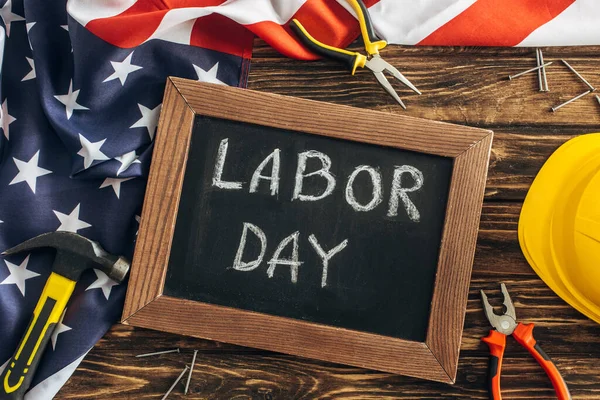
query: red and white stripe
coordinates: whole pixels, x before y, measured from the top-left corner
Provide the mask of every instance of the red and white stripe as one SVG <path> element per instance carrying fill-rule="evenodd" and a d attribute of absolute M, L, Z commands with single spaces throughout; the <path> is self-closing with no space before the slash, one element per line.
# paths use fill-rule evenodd
<path fill-rule="evenodd" d="M 177 0 L 173 1 L 135 0 L 68 0 L 67 7 L 70 15 L 95 34 L 113 45 L 130 48 L 154 39 L 199 46 L 249 58 L 251 54 L 253 36 L 257 35 L 285 55 L 302 59 L 316 58 L 299 44 L 286 25 L 293 18 L 298 18 L 317 39 L 336 46 L 345 46 L 358 36 L 358 25 L 345 0 Z M 538 46 L 600 44 L 600 0 L 366 0 L 378 35 L 392 43 L 412 45 Z"/>

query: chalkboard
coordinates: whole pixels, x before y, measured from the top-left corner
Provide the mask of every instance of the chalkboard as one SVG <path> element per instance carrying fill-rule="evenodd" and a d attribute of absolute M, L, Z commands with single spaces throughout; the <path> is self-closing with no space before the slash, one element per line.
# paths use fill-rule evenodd
<path fill-rule="evenodd" d="M 197 115 L 194 125 L 164 291 L 165 295 L 222 305 L 417 341 L 425 340 L 452 168 L 451 158 L 307 134 L 293 131 Z M 325 155 L 330 161 L 329 175 L 335 178 L 335 186 L 330 195 L 318 200 L 303 200 L 293 197 L 299 160 L 310 151 L 313 157 L 308 158 L 302 182 L 302 194 L 318 197 L 326 191 L 329 181 L 323 176 L 310 174 L 323 169 L 323 162 L 314 154 Z M 297 232 L 298 266 L 273 264 L 272 278 L 268 274 L 271 259 L 280 242 Z M 411 218 L 401 197 L 396 194 L 397 210 L 389 217 L 394 171 L 402 169 L 401 179 L 403 188 L 420 188 L 404 194 L 419 213 Z M 261 262 L 248 271 L 236 270 L 234 261 L 239 250 L 246 262 L 258 259 L 263 246 L 260 237 L 247 227 L 245 245 L 240 243 L 245 224 L 251 224 L 264 235 L 265 249 Z M 309 237 L 326 253 L 345 241 L 345 247 L 329 259 L 325 282 L 323 261 Z M 243 183 L 224 188 L 213 184 L 213 176 L 219 172 L 218 154 L 222 156 L 222 181 Z M 260 171 L 263 176 L 252 189 L 252 177 L 265 158 L 269 163 Z M 282 259 L 291 259 L 294 243 L 292 239 L 280 254 Z M 357 211 L 347 200 L 348 189 L 362 208 Z M 354 180 L 348 185 L 349 177 L 361 167 Z M 279 159 L 273 176 L 274 152 Z M 271 182 L 278 179 L 274 194 Z M 371 200 L 380 203 L 369 207 Z"/>
<path fill-rule="evenodd" d="M 172 78 L 168 79 L 123 315 L 124 323 L 451 383 L 455 380 L 468 289 L 492 138 L 489 131 L 257 92 Z"/>

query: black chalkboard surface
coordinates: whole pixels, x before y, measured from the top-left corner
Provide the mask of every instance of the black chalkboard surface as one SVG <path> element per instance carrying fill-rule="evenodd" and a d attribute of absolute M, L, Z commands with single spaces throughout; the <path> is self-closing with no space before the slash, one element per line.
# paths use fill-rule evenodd
<path fill-rule="evenodd" d="M 374 145 L 369 145 L 286 130 L 197 115 L 194 125 L 164 291 L 166 295 L 271 314 L 416 341 L 425 340 L 453 162 L 451 158 Z M 298 160 L 306 152 L 325 154 L 331 161 L 330 174 L 336 182 L 330 195 L 316 201 L 293 199 Z M 417 190 L 405 194 L 420 215 L 411 218 L 400 195 L 397 214 L 388 217 L 394 172 L 398 167 L 411 168 L 422 173 L 422 182 Z M 245 223 L 257 227 L 264 236 L 265 249 L 261 262 L 249 271 L 236 270 L 234 265 Z M 314 156 L 307 159 L 301 194 L 316 196 L 323 194 L 329 182 L 324 176 L 309 174 L 324 167 L 321 159 Z M 268 272 L 273 254 L 282 240 L 297 232 L 298 267 L 277 263 L 270 278 Z M 261 238 L 247 226 L 245 246 L 241 249 L 242 261 L 258 260 L 262 247 Z M 259 179 L 250 193 L 254 170 L 275 151 L 279 152 L 278 193 L 272 193 L 273 156 L 260 173 L 270 179 Z M 371 170 L 361 170 L 351 184 L 354 197 L 363 206 L 375 199 L 381 201 L 371 210 L 355 210 L 346 199 L 348 177 L 360 166 L 371 166 Z M 309 240 L 311 234 L 325 253 L 346 240 L 346 246 L 328 260 L 326 281 L 323 282 L 323 260 Z M 228 144 L 220 175 L 224 182 L 238 182 L 232 187 L 217 187 L 212 179 L 219 170 L 218 157 L 223 140 Z M 402 188 L 414 188 L 417 182 L 410 169 L 401 175 Z M 280 252 L 280 259 L 291 259 L 294 246 L 294 238 Z M 296 283 L 292 281 L 292 268 L 297 268 Z M 370 172 L 381 179 L 376 186 Z M 374 187 L 382 194 L 373 196 Z"/>
<path fill-rule="evenodd" d="M 461 338 L 492 139 L 489 131 L 397 115 L 169 77 L 166 87 L 123 313 L 123 323 L 278 352 L 451 383 L 456 379 Z"/>

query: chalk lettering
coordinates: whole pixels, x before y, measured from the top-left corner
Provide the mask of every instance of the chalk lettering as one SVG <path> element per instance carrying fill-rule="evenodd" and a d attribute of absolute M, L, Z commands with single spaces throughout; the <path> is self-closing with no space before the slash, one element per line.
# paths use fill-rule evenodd
<path fill-rule="evenodd" d="M 325 287 L 327 284 L 327 280 L 329 261 L 333 256 L 345 248 L 348 244 L 348 240 L 346 239 L 339 244 L 328 252 L 325 252 L 318 242 L 314 234 L 311 234 L 308 239 L 311 244 L 322 260 L 323 265 L 322 274 L 321 287 Z"/>
<path fill-rule="evenodd" d="M 252 193 L 256 192 L 258 187 L 259 179 L 270 180 L 270 187 L 271 195 L 277 195 L 279 190 L 279 182 L 280 160 L 280 149 L 277 148 L 262 161 L 256 169 L 253 174 L 250 183 L 249 192 Z M 270 176 L 260 175 L 265 167 L 272 159 L 272 167 Z"/>
<path fill-rule="evenodd" d="M 251 271 L 258 267 L 262 261 L 266 250 L 267 242 L 265 233 L 258 227 L 250 223 L 244 222 L 241 239 L 234 261 L 233 266 L 234 269 L 240 271 Z M 254 233 L 260 240 L 261 244 L 261 250 L 259 256 L 254 260 L 246 262 L 242 261 L 244 250 L 246 245 L 248 229 Z"/>
<path fill-rule="evenodd" d="M 349 177 L 346 186 L 345 195 L 347 203 L 355 210 L 364 212 L 372 210 L 382 202 L 383 194 L 382 190 L 381 175 L 377 169 L 367 165 L 361 165 L 356 167 Z M 361 171 L 366 171 L 370 176 L 373 188 L 372 189 L 372 199 L 365 205 L 360 204 L 357 200 L 354 194 L 354 181 Z"/>
<path fill-rule="evenodd" d="M 420 214 L 414 203 L 412 202 L 407 193 L 413 192 L 420 189 L 424 182 L 423 175 L 421 171 L 409 165 L 405 165 L 401 166 L 396 166 L 394 171 L 387 216 L 392 217 L 398 214 L 399 199 L 401 199 L 408 215 L 411 220 L 417 222 L 420 220 Z M 404 173 L 409 173 L 411 176 L 414 182 L 413 186 L 406 188 L 402 187 L 402 177 Z"/>
<path fill-rule="evenodd" d="M 242 182 L 228 181 L 223 181 L 222 177 L 224 165 L 227 154 L 228 144 L 228 139 L 226 138 L 221 140 L 217 153 L 216 161 L 212 181 L 212 185 L 222 189 L 226 189 L 237 190 L 242 188 Z"/>
<path fill-rule="evenodd" d="M 316 201 L 326 197 L 332 193 L 336 185 L 336 181 L 332 173 L 329 171 L 331 167 L 331 159 L 325 154 L 314 150 L 298 153 L 298 163 L 295 178 L 295 183 L 292 200 L 298 199 L 301 201 Z M 304 178 L 315 175 L 320 176 L 327 180 L 327 188 L 319 195 L 308 195 L 302 194 Z M 308 158 L 318 158 L 321 162 L 322 168 L 316 171 L 304 174 Z"/>
<path fill-rule="evenodd" d="M 269 267 L 267 271 L 268 278 L 272 278 L 274 274 L 277 265 L 286 265 L 290 267 L 291 273 L 291 281 L 296 284 L 298 277 L 298 267 L 303 263 L 298 260 L 298 243 L 299 231 L 297 231 L 282 240 L 277 247 L 270 261 L 268 261 Z M 291 258 L 280 258 L 281 253 L 290 242 L 292 242 L 292 251 Z"/>

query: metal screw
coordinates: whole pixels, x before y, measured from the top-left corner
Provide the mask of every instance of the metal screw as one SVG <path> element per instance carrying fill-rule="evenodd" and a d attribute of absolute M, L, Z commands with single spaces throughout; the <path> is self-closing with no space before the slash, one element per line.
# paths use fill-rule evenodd
<path fill-rule="evenodd" d="M 543 83 L 542 78 L 542 69 L 538 69 L 537 74 L 538 72 L 538 79 L 539 87 L 539 91 L 544 91 Z M 540 53 L 539 48 L 536 48 L 536 63 L 537 67 L 539 67 L 543 64 L 540 61 Z"/>
<path fill-rule="evenodd" d="M 543 68 L 552 64 L 552 62 L 550 62 L 539 66 L 522 72 L 514 75 L 509 75 L 509 80 L 511 80 L 518 77 L 531 72 L 542 69 Z"/>
<path fill-rule="evenodd" d="M 184 394 L 187 395 L 189 387 L 190 382 L 192 375 L 195 362 L 198 351 L 196 350 L 194 350 L 193 357 L 190 370 L 185 387 Z"/>
<path fill-rule="evenodd" d="M 162 351 L 150 353 L 143 354 L 137 355 L 134 357 L 139 358 L 146 357 L 156 355 L 171 353 L 179 353 L 180 351 L 178 347 L 177 349 Z"/>
<path fill-rule="evenodd" d="M 544 66 L 541 70 L 541 74 L 543 79 L 542 91 L 548 92 L 549 90 L 547 81 L 546 70 Z M 540 66 L 544 64 L 544 61 L 542 51 L 541 49 L 538 49 L 539 58 L 540 62 Z"/>
<path fill-rule="evenodd" d="M 571 66 L 564 60 L 562 58 L 561 61 L 562 62 L 574 73 L 590 88 L 590 91 L 595 91 L 596 89 Z"/>
<path fill-rule="evenodd" d="M 561 108 L 562 107 L 583 97 L 588 94 L 591 93 L 591 90 L 589 90 L 585 92 L 563 103 L 550 109 L 554 112 Z"/>
<path fill-rule="evenodd" d="M 189 367 L 186 365 L 184 370 L 183 370 L 179 376 L 172 385 L 162 398 L 161 400 L 165 400 L 168 396 L 173 390 L 177 384 L 181 379 L 188 369 Z"/>
<path fill-rule="evenodd" d="M 599 104 L 600 104 L 600 96 L 596 95 L 595 96 L 596 98 Z"/>

